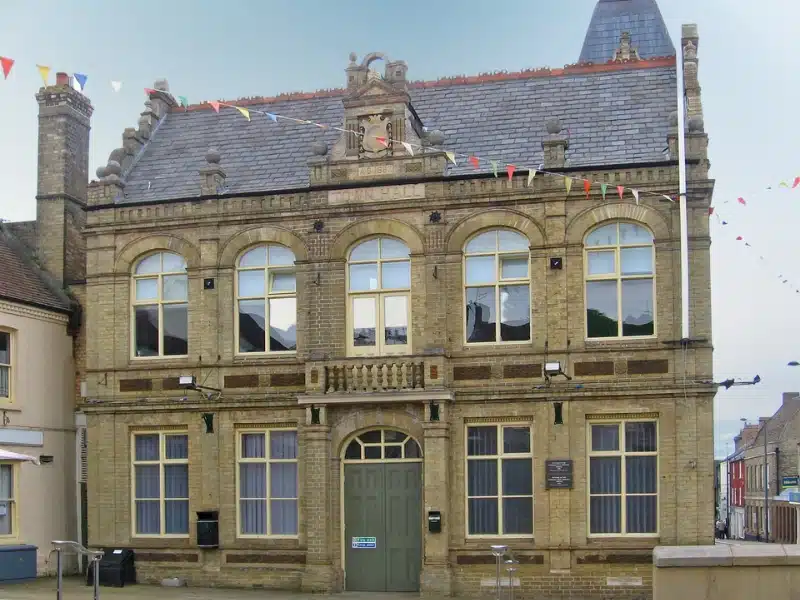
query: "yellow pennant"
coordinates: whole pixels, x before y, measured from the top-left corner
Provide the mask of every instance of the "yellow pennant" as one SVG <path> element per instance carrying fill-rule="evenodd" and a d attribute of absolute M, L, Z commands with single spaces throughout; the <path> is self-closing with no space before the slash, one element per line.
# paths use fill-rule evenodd
<path fill-rule="evenodd" d="M 248 109 L 241 107 L 236 106 L 237 110 L 249 121 L 251 120 L 250 117 L 250 113 Z"/>
<path fill-rule="evenodd" d="M 40 75 L 43 81 L 45 88 L 48 84 L 49 73 L 51 69 L 47 66 L 37 65 Z"/>
<path fill-rule="evenodd" d="M 536 169 L 530 169 L 528 173 L 527 184 L 529 188 L 532 184 L 537 171 Z"/>
<path fill-rule="evenodd" d="M 567 195 L 570 193 L 573 182 L 572 178 L 568 177 L 565 177 L 565 187 Z"/>
<path fill-rule="evenodd" d="M 448 160 L 455 165 L 457 164 L 456 161 L 454 153 L 452 152 L 447 151 L 445 153 Z"/>

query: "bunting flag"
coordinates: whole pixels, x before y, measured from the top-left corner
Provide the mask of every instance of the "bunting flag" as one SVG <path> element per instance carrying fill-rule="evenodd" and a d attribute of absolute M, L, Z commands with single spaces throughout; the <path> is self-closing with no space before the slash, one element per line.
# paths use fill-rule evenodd
<path fill-rule="evenodd" d="M 78 91 L 83 92 L 88 78 L 87 75 L 80 73 L 73 73 L 74 80 L 78 83 L 80 87 Z"/>
<path fill-rule="evenodd" d="M 243 107 L 238 107 L 237 105 L 237 109 L 248 121 L 252 120 L 250 118 L 250 113 L 248 109 Z"/>
<path fill-rule="evenodd" d="M 478 158 L 474 156 L 470 156 L 468 160 L 472 164 L 474 168 L 478 168 L 479 166 L 479 160 Z"/>
<path fill-rule="evenodd" d="M 45 87 L 47 88 L 50 69 L 50 67 L 36 64 L 37 68 L 42 79 Z"/>
<path fill-rule="evenodd" d="M 274 122 L 277 122 L 277 117 L 275 114 L 267 112 L 265 114 L 268 118 Z"/>
<path fill-rule="evenodd" d="M 4 79 L 7 79 L 13 66 L 15 61 L 13 59 L 5 57 L 0 57 L 0 65 L 2 66 L 2 70 L 4 75 Z"/>
<path fill-rule="evenodd" d="M 799 176 L 794 179 L 794 182 L 792 186 L 792 189 L 797 188 L 799 185 L 800 187 L 800 176 Z"/>
<path fill-rule="evenodd" d="M 607 190 L 608 185 L 606 183 L 602 183 L 601 186 L 601 191 L 603 200 L 605 203 Z"/>
<path fill-rule="evenodd" d="M 457 165 L 457 164 L 454 152 L 446 151 L 445 154 L 447 158 L 447 160 L 451 162 L 452 164 Z"/>
<path fill-rule="evenodd" d="M 144 88 L 144 90 L 145 94 L 149 96 L 156 93 L 158 92 L 154 89 L 150 88 Z"/>
<path fill-rule="evenodd" d="M 738 241 L 742 241 L 743 239 L 743 237 L 741 236 L 737 236 L 736 239 Z"/>
<path fill-rule="evenodd" d="M 587 180 L 584 180 L 584 189 L 587 201 L 589 198 L 591 187 L 591 181 Z"/>
<path fill-rule="evenodd" d="M 508 178 L 510 182 L 513 178 L 513 175 L 516 169 L 517 168 L 513 165 L 508 165 L 506 171 L 507 169 Z"/>
<path fill-rule="evenodd" d="M 622 201 L 624 194 L 624 190 L 625 190 L 624 186 L 617 186 L 617 190 L 620 198 Z"/>
<path fill-rule="evenodd" d="M 631 189 L 631 191 L 635 199 L 636 205 L 639 205 L 639 190 L 635 189 Z"/>
<path fill-rule="evenodd" d="M 407 142 L 401 142 L 401 143 L 405 150 L 407 154 L 411 155 L 409 156 L 414 156 L 413 147 Z"/>
<path fill-rule="evenodd" d="M 527 186 L 531 187 L 537 171 L 536 169 L 532 169 L 528 171 Z"/>
<path fill-rule="evenodd" d="M 570 193 L 573 182 L 573 179 L 570 177 L 565 177 L 564 180 L 567 197 Z"/>
<path fill-rule="evenodd" d="M 789 186 L 787 182 L 783 181 L 781 181 L 779 185 L 779 187 L 783 187 L 788 188 Z"/>
<path fill-rule="evenodd" d="M 220 110 L 220 102 L 216 101 L 210 101 L 209 103 L 217 114 Z"/>
<path fill-rule="evenodd" d="M 111 86 L 114 92 L 118 92 L 120 91 L 122 86 L 122 82 L 112 80 L 111 82 Z"/>
<path fill-rule="evenodd" d="M 746 202 L 744 198 L 740 197 L 737 200 L 740 204 L 745 205 L 746 205 Z"/>
<path fill-rule="evenodd" d="M 708 210 L 708 215 L 710 216 L 714 214 L 714 208 L 712 205 Z"/>
<path fill-rule="evenodd" d="M 385 137 L 376 137 L 376 140 L 381 144 L 386 147 L 388 147 L 388 143 Z"/>
<path fill-rule="evenodd" d="M 491 160 L 490 163 L 491 164 L 494 176 L 496 179 L 498 176 L 498 162 L 494 160 Z"/>

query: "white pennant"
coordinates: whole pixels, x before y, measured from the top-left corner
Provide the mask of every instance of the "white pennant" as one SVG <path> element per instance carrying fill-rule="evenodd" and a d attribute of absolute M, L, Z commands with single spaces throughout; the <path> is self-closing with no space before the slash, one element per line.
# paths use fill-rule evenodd
<path fill-rule="evenodd" d="M 401 142 L 402 145 L 406 151 L 410 156 L 414 155 L 412 146 L 407 142 Z"/>
<path fill-rule="evenodd" d="M 631 191 L 635 198 L 636 204 L 639 205 L 639 191 L 636 189 L 631 189 Z"/>
<path fill-rule="evenodd" d="M 122 82 L 118 81 L 111 81 L 111 84 L 112 88 L 115 92 L 119 92 L 121 88 L 122 84 Z"/>

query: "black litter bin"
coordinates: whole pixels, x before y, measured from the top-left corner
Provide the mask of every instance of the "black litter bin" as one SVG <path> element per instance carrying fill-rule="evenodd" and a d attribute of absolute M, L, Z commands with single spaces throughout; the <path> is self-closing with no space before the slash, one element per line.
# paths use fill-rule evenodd
<path fill-rule="evenodd" d="M 128 583 L 136 583 L 136 578 L 134 558 L 134 552 L 130 549 L 103 549 L 104 554 L 99 563 L 99 585 L 109 587 L 123 587 Z M 87 585 L 94 585 L 94 569 L 97 561 L 90 561 L 87 573 Z"/>

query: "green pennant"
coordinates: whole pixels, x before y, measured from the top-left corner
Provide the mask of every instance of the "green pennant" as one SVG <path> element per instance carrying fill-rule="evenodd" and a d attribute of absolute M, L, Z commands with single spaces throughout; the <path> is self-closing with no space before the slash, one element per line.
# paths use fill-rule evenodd
<path fill-rule="evenodd" d="M 188 107 L 188 100 L 186 96 L 178 96 L 178 98 L 180 105 L 184 107 Z"/>
<path fill-rule="evenodd" d="M 603 200 L 605 201 L 606 198 L 607 184 L 603 183 L 601 185 L 601 189 Z"/>
<path fill-rule="evenodd" d="M 493 160 L 490 161 L 491 164 L 494 176 L 496 179 L 498 176 L 498 162 Z"/>

